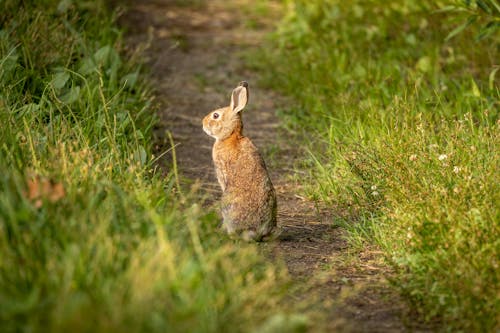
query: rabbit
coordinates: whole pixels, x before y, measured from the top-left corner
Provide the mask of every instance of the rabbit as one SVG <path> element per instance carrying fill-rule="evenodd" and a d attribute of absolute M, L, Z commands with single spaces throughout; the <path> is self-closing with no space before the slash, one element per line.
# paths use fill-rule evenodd
<path fill-rule="evenodd" d="M 243 81 L 233 90 L 229 106 L 212 111 L 203 120 L 203 132 L 216 139 L 212 151 L 212 156 L 218 181 L 222 190 L 221 209 L 223 220 L 221 225 L 230 236 L 237 236 L 249 241 L 258 241 L 269 240 L 275 237 L 277 223 L 276 219 L 277 209 L 277 203 L 275 191 L 264 162 L 256 147 L 249 139 L 242 134 L 243 126 L 241 114 L 249 99 L 248 83 Z"/>

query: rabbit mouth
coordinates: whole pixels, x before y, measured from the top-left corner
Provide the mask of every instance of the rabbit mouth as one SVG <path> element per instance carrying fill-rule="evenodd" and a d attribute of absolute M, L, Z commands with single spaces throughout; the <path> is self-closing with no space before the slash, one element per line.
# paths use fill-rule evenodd
<path fill-rule="evenodd" d="M 206 134 L 212 137 L 214 137 L 214 134 L 213 136 L 212 131 L 204 126 L 203 125 L 203 129 Z"/>

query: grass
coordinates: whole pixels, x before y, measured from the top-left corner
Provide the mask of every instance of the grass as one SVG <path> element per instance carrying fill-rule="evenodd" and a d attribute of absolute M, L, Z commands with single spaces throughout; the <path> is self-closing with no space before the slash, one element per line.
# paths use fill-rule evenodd
<path fill-rule="evenodd" d="M 156 170 L 156 158 L 151 153 L 151 132 L 156 120 L 151 94 L 136 57 L 123 54 L 121 32 L 115 27 L 113 15 L 101 1 L 89 2 L 44 0 L 40 1 L 4 0 L 0 22 L 0 162 L 0 322 L 3 332 L 63 332 L 72 331 L 183 332 L 300 331 L 305 328 L 305 317 L 293 314 L 282 300 L 288 285 L 286 272 L 281 266 L 266 262 L 255 246 L 227 240 L 217 232 L 217 217 L 200 206 L 187 190 L 176 186 L 175 165 L 163 173 Z"/>
<path fill-rule="evenodd" d="M 500 56 L 498 31 L 488 30 L 499 21 L 490 1 L 486 1 L 491 11 L 486 13 L 481 9 L 485 2 L 459 11 L 450 11 L 449 2 L 406 1 L 352 1 L 348 3 L 334 0 L 286 1 L 287 12 L 261 59 L 269 75 L 268 84 L 295 98 L 296 105 L 282 115 L 289 129 L 301 133 L 308 143 L 305 149 L 308 153 L 300 168 L 311 172 L 303 182 L 310 197 L 349 212 L 349 217 L 340 223 L 349 230 L 351 241 L 360 244 L 367 242 L 375 243 L 382 249 L 388 262 L 398 272 L 394 284 L 425 320 L 439 320 L 445 330 L 485 332 L 499 330 L 500 297 L 500 212 L 499 127 L 500 92 L 497 74 Z"/>

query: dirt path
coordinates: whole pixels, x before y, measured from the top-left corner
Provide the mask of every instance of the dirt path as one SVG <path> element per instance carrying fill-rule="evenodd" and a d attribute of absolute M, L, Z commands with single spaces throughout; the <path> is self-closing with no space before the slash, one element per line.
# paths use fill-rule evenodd
<path fill-rule="evenodd" d="M 298 186 L 290 180 L 296 160 L 301 158 L 301 153 L 283 133 L 275 113 L 276 107 L 286 102 L 274 92 L 259 87 L 258 75 L 244 66 L 248 51 L 260 46 L 266 33 L 272 30 L 273 17 L 277 8 L 270 2 L 251 11 L 247 0 L 221 1 L 142 0 L 128 3 L 129 8 L 120 21 L 128 30 L 127 42 L 132 46 L 146 42 L 151 36 L 151 44 L 146 53 L 156 87 L 157 99 L 161 104 L 160 125 L 156 130 L 160 150 L 169 146 L 166 131 L 171 131 L 177 145 L 176 149 L 179 167 L 186 182 L 194 181 L 200 184 L 200 194 L 213 200 L 220 195 L 211 160 L 211 147 L 213 142 L 201 129 L 201 118 L 210 111 L 228 104 L 230 92 L 240 80 L 247 80 L 250 85 L 250 103 L 244 115 L 245 131 L 264 155 L 278 194 L 279 209 L 278 222 L 286 231 L 281 240 L 261 246 L 273 257 L 282 258 L 286 263 L 292 278 L 296 281 L 297 289 L 289 299 L 298 302 L 308 300 L 309 310 L 316 311 L 321 322 L 316 328 L 323 331 L 387 332 L 425 331 L 404 319 L 407 312 L 399 298 L 388 287 L 384 277 L 387 273 L 376 252 L 367 250 L 361 253 L 351 252 L 343 238 L 343 229 L 331 227 L 334 212 L 317 209 L 314 204 L 302 198 Z"/>

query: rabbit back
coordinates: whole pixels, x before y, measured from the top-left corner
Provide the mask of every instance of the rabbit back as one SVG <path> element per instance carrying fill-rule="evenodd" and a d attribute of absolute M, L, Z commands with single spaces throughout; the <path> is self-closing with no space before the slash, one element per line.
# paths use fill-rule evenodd
<path fill-rule="evenodd" d="M 270 234 L 276 226 L 276 216 L 277 204 L 274 188 L 267 171 L 264 161 L 256 148 L 248 138 L 243 136 L 236 137 L 223 141 L 219 141 L 214 144 L 213 151 L 213 158 L 219 183 L 223 190 L 222 203 L 223 226 L 229 234 L 245 234 L 247 238 L 258 240 Z"/>

